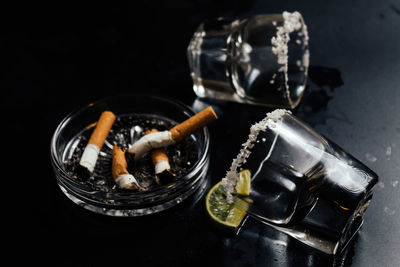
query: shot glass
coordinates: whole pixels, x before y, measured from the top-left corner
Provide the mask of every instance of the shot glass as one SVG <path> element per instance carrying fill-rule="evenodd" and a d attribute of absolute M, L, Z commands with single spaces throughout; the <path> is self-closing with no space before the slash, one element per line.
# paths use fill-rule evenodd
<path fill-rule="evenodd" d="M 212 19 L 201 24 L 194 34 L 187 49 L 188 58 L 194 90 L 198 97 L 224 100 L 250 104 L 287 108 L 292 109 L 298 105 L 305 91 L 309 61 L 308 38 L 307 28 L 300 13 L 296 12 L 278 14 L 260 15 L 234 20 L 223 18 Z"/>
<path fill-rule="evenodd" d="M 362 225 L 365 211 L 369 204 L 372 197 L 372 189 L 378 180 L 378 176 L 366 166 L 334 143 L 321 135 L 286 111 L 278 120 L 266 119 L 252 127 L 250 136 L 252 140 L 245 143 L 238 157 L 243 159 L 235 162 L 242 162 L 241 166 L 233 166 L 251 170 L 252 175 L 250 195 L 246 197 L 234 195 L 234 203 L 240 208 L 245 209 L 250 216 L 279 230 L 310 246 L 328 254 L 337 254 L 346 246 Z"/>

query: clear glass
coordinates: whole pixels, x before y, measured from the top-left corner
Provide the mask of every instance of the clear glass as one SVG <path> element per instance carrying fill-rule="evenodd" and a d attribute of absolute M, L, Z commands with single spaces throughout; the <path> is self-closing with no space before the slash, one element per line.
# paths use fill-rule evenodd
<path fill-rule="evenodd" d="M 277 36 L 277 27 L 284 25 L 284 18 L 282 14 L 271 14 L 269 15 L 259 15 L 236 20 L 231 20 L 224 18 L 213 19 L 202 23 L 195 32 L 187 49 L 188 58 L 194 90 L 198 97 L 209 98 L 276 107 L 293 108 L 299 104 L 306 86 L 309 59 L 308 44 L 308 35 L 306 26 L 300 14 L 301 28 L 290 33 L 290 39 L 287 45 L 288 50 L 287 75 L 279 70 L 284 66 L 278 62 L 278 56 L 274 54 L 271 39 Z"/>
<path fill-rule="evenodd" d="M 372 189 L 378 180 L 378 176 L 366 166 L 332 142 L 322 136 L 287 112 L 274 126 L 260 132 L 248 158 L 241 168 L 250 170 L 252 174 L 251 189 L 249 198 L 235 197 L 236 204 L 247 209 L 249 215 L 289 235 L 310 246 L 329 254 L 336 254 L 344 248 L 362 225 L 364 213 L 372 197 Z"/>
<path fill-rule="evenodd" d="M 156 116 L 177 122 L 182 122 L 195 114 L 190 108 L 174 99 L 147 95 L 122 95 L 105 99 L 91 104 L 67 116 L 56 129 L 51 142 L 51 160 L 57 181 L 63 193 L 75 203 L 89 210 L 102 214 L 113 216 L 140 216 L 162 211 L 178 204 L 191 195 L 204 193 L 206 186 L 205 178 L 209 162 L 209 133 L 206 127 L 190 136 L 194 141 L 197 147 L 198 160 L 182 177 L 178 177 L 175 182 L 160 186 L 153 190 L 141 192 L 108 192 L 97 190 L 78 181 L 69 175 L 66 169 L 66 161 L 71 157 L 79 139 L 78 137 L 82 131 L 97 120 L 102 111 L 107 110 L 113 111 L 117 117 L 131 114 Z M 105 150 L 109 149 L 105 144 L 100 153 L 99 160 L 107 154 Z"/>

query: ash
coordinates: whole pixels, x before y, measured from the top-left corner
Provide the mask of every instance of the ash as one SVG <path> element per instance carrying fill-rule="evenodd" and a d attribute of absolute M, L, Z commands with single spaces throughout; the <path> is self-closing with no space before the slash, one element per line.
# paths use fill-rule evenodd
<path fill-rule="evenodd" d="M 95 168 L 94 173 L 86 180 L 81 178 L 78 173 L 79 162 L 88 140 L 94 128 L 86 129 L 79 134 L 71 143 L 78 143 L 73 152 L 71 157 L 64 162 L 67 173 L 72 177 L 81 183 L 88 186 L 97 191 L 112 192 L 127 192 L 127 190 L 119 188 L 115 183 L 112 177 L 112 154 L 114 143 L 126 149 L 135 141 L 142 137 L 146 131 L 154 128 L 160 131 L 168 130 L 176 125 L 176 122 L 163 118 L 147 115 L 122 115 L 117 118 L 100 152 Z M 166 152 L 170 161 L 171 169 L 177 180 L 189 171 L 198 159 L 199 148 L 193 138 L 188 137 L 180 143 L 166 147 Z M 137 180 L 144 191 L 149 191 L 161 186 L 156 183 L 154 167 L 151 159 L 150 152 L 143 157 L 139 161 L 135 162 L 127 155 L 128 170 Z"/>

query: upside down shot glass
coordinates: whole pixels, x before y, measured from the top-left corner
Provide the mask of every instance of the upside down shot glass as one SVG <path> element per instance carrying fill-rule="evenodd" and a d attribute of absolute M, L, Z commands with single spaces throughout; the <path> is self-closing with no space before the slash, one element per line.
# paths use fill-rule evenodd
<path fill-rule="evenodd" d="M 292 109 L 298 105 L 305 91 L 309 61 L 308 38 L 307 26 L 299 12 L 284 12 L 280 14 L 258 15 L 240 19 L 232 20 L 225 18 L 219 18 L 206 21 L 201 24 L 194 34 L 187 49 L 187 53 L 194 91 L 198 97 L 224 100 L 250 104 L 287 108 Z"/>
<path fill-rule="evenodd" d="M 233 201 L 238 207 L 247 211 L 248 215 L 310 246 L 328 254 L 336 254 L 341 252 L 347 245 L 360 228 L 363 222 L 363 217 L 372 197 L 372 189 L 378 181 L 378 176 L 366 166 L 334 143 L 324 137 L 286 111 L 278 110 L 260 122 L 252 126 L 248 141 L 244 145 L 237 158 L 233 161 L 231 169 L 223 180 L 224 186 L 229 190 L 230 173 L 241 168 L 250 170 L 252 175 L 250 195 L 246 197 L 233 194 Z M 280 112 L 279 117 L 275 115 Z"/>

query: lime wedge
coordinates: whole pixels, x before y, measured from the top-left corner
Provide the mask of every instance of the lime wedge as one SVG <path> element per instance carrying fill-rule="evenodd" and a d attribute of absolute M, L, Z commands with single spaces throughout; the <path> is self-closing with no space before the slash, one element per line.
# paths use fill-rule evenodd
<path fill-rule="evenodd" d="M 231 204 L 227 202 L 225 193 L 223 188 L 219 182 L 210 189 L 206 196 L 206 208 L 209 215 L 213 220 L 219 224 L 231 229 L 234 230 L 238 227 L 246 215 L 246 211 L 237 207 L 236 207 L 234 203 Z M 236 186 L 235 190 L 237 194 L 248 196 L 250 192 L 250 171 L 244 170 L 239 173 L 239 180 Z"/>
<path fill-rule="evenodd" d="M 251 174 L 249 170 L 247 169 L 243 169 L 239 174 L 239 180 L 236 185 L 235 189 L 236 193 L 245 196 L 249 196 L 250 192 L 251 176 Z"/>

